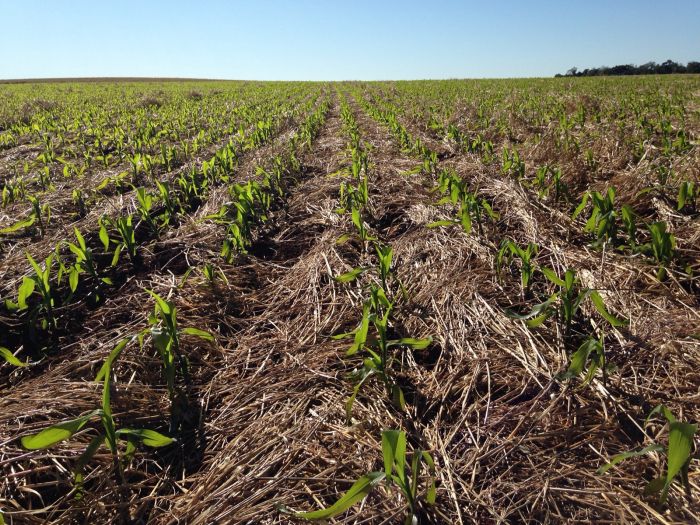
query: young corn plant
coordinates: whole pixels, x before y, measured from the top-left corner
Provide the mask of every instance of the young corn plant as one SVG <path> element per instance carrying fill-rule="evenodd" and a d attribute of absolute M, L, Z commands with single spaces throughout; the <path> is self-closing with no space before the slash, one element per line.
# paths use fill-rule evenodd
<path fill-rule="evenodd" d="M 170 189 L 167 183 L 156 180 L 155 184 L 159 194 L 160 200 L 164 208 L 164 210 L 161 216 L 164 225 L 170 224 L 174 221 L 181 209 L 181 205 L 176 195 L 170 191 Z"/>
<path fill-rule="evenodd" d="M 654 453 L 658 453 L 666 457 L 666 469 L 661 475 L 647 483 L 643 493 L 648 495 L 659 494 L 659 502 L 665 505 L 670 490 L 675 480 L 679 479 L 681 483 L 685 488 L 687 496 L 690 497 L 690 485 L 688 476 L 694 445 L 694 437 L 698 429 L 698 425 L 677 420 L 670 410 L 663 405 L 658 405 L 650 413 L 645 423 L 645 428 L 649 424 L 649 420 L 658 413 L 664 417 L 668 426 L 668 437 L 666 446 L 655 442 L 639 450 L 629 451 L 613 456 L 612 460 L 598 469 L 597 474 L 603 474 L 620 463 L 630 458 Z"/>
<path fill-rule="evenodd" d="M 449 203 L 459 207 L 455 219 L 437 221 L 427 224 L 427 228 L 444 227 L 449 227 L 460 225 L 467 234 L 471 233 L 473 220 L 477 223 L 480 233 L 484 233 L 482 225 L 484 214 L 495 221 L 498 217 L 486 199 L 478 199 L 476 192 L 472 193 L 468 189 L 465 181 L 452 170 L 442 170 L 438 175 L 438 183 L 433 191 L 438 191 L 444 195 L 438 202 L 437 206 Z"/>
<path fill-rule="evenodd" d="M 512 150 L 506 147 L 504 147 L 502 154 L 501 171 L 504 175 L 515 178 L 517 180 L 521 180 L 525 175 L 525 164 L 521 159 L 517 150 L 513 148 Z"/>
<path fill-rule="evenodd" d="M 113 285 L 113 281 L 108 277 L 101 277 L 98 273 L 91 249 L 87 245 L 84 238 L 79 230 L 75 226 L 74 231 L 77 243 L 67 242 L 69 249 L 75 256 L 75 262 L 68 272 L 69 276 L 69 285 L 71 292 L 75 292 L 78 286 L 81 274 L 86 274 L 91 277 L 95 284 L 95 288 L 91 293 L 95 295 L 95 300 L 99 302 L 102 291 L 102 284 Z"/>
<path fill-rule="evenodd" d="M 594 235 L 595 239 L 593 245 L 597 247 L 610 242 L 614 243 L 617 238 L 617 226 L 616 221 L 617 213 L 614 206 L 615 192 L 614 188 L 609 188 L 604 196 L 596 191 L 587 192 L 583 197 L 581 202 L 572 215 L 573 220 L 584 210 L 590 199 L 591 203 L 591 213 L 584 228 L 585 231 Z"/>
<path fill-rule="evenodd" d="M 590 384 L 593 380 L 597 371 L 602 369 L 603 375 L 603 385 L 607 385 L 607 374 L 610 368 L 606 361 L 605 352 L 604 333 L 599 337 L 589 336 L 571 356 L 569 366 L 566 371 L 557 375 L 557 379 L 561 381 L 568 380 L 578 377 L 585 372 L 585 376 L 581 385 L 582 388 Z"/>
<path fill-rule="evenodd" d="M 529 291 L 533 275 L 535 270 L 534 257 L 536 257 L 538 250 L 538 246 L 533 243 L 528 243 L 523 249 L 510 239 L 504 239 L 498 252 L 496 261 L 497 273 L 500 275 L 501 270 L 504 265 L 510 266 L 515 258 L 520 260 L 520 272 L 523 295 L 527 295 Z"/>
<path fill-rule="evenodd" d="M 384 471 L 372 471 L 361 477 L 353 484 L 347 492 L 332 505 L 324 509 L 308 512 L 293 512 L 283 506 L 277 506 L 280 511 L 292 514 L 296 517 L 311 521 L 330 519 L 343 513 L 362 500 L 385 480 L 388 489 L 396 485 L 406 501 L 407 509 L 404 525 L 418 525 L 418 513 L 424 499 L 426 504 L 431 506 L 435 504 L 436 498 L 436 489 L 435 478 L 436 472 L 435 463 L 430 452 L 421 450 L 414 450 L 409 464 L 408 460 L 406 432 L 397 430 L 387 430 L 382 432 L 382 451 L 384 467 Z M 420 490 L 421 471 L 424 465 L 428 471 L 427 489 L 423 495 Z"/>
<path fill-rule="evenodd" d="M 21 311 L 30 309 L 30 322 L 32 326 L 36 325 L 40 318 L 40 327 L 44 330 L 53 329 L 58 325 L 54 312 L 54 291 L 51 281 L 51 272 L 53 265 L 53 254 L 48 256 L 44 262 L 44 269 L 32 258 L 30 254 L 26 252 L 26 256 L 34 271 L 34 275 L 30 277 L 25 276 L 19 288 L 16 302 L 6 300 L 6 307 L 11 311 Z M 28 301 L 35 292 L 41 297 L 38 303 L 31 305 Z"/>
<path fill-rule="evenodd" d="M 628 320 L 618 318 L 609 313 L 600 294 L 595 290 L 588 288 L 582 288 L 574 270 L 567 269 L 562 279 L 551 269 L 543 267 L 540 269 L 547 279 L 557 287 L 557 291 L 552 294 L 543 302 L 534 306 L 530 312 L 523 315 L 507 310 L 505 314 L 512 318 L 525 320 L 528 327 L 533 328 L 539 326 L 552 316 L 557 318 L 565 337 L 570 335 L 572 324 L 580 307 L 585 300 L 589 299 L 595 309 L 611 326 L 616 327 L 628 325 Z"/>
<path fill-rule="evenodd" d="M 562 174 L 561 169 L 545 164 L 536 170 L 535 178 L 529 185 L 537 190 L 539 198 L 542 199 L 549 197 L 553 193 L 553 200 L 555 203 L 561 200 L 568 201 L 568 189 L 562 178 Z"/>
<path fill-rule="evenodd" d="M 128 461 L 133 456 L 136 442 L 141 441 L 144 445 L 155 448 L 167 446 L 174 442 L 173 438 L 168 437 L 153 430 L 124 428 L 117 429 L 111 410 L 111 387 L 112 365 L 133 338 L 127 338 L 120 341 L 110 353 L 95 378 L 95 382 L 103 382 L 101 409 L 93 410 L 75 419 L 53 425 L 35 434 L 21 437 L 21 445 L 28 450 L 46 449 L 70 438 L 93 420 L 99 420 L 103 430 L 94 437 L 79 458 L 73 471 L 76 496 L 80 498 L 85 467 L 94 456 L 102 444 L 106 443 L 111 454 L 115 478 L 118 486 L 125 486 L 124 467 L 120 458 L 118 440 L 123 439 L 127 441 L 126 449 L 121 456 Z"/>
<path fill-rule="evenodd" d="M 73 205 L 75 206 L 78 218 L 84 218 L 87 214 L 87 207 L 84 194 L 82 190 L 77 188 L 72 191 L 72 197 Z"/>
<path fill-rule="evenodd" d="M 697 205 L 700 195 L 700 186 L 696 186 L 695 182 L 689 181 L 683 181 L 680 185 L 677 197 L 677 205 L 676 209 L 679 211 L 684 211 L 690 214 L 698 212 Z"/>
<path fill-rule="evenodd" d="M 132 214 L 127 216 L 114 219 L 107 217 L 100 219 L 100 224 L 99 237 L 104 247 L 106 252 L 109 252 L 111 243 L 115 245 L 111 265 L 114 266 L 118 263 L 121 253 L 125 250 L 134 264 L 139 262 L 137 250 L 138 246 L 135 239 L 135 233 Z M 119 240 L 110 239 L 107 229 L 107 225 L 115 229 L 119 236 Z"/>
<path fill-rule="evenodd" d="M 356 230 L 357 234 L 344 234 L 337 240 L 337 244 L 341 244 L 346 242 L 352 238 L 356 238 L 360 240 L 364 248 L 366 249 L 369 242 L 376 241 L 376 238 L 372 236 L 366 226 L 361 214 L 361 209 L 353 204 L 351 211 L 351 220 Z"/>
<path fill-rule="evenodd" d="M 143 331 L 139 336 L 142 344 L 145 335 L 150 335 L 153 344 L 161 359 L 167 387 L 172 402 L 177 394 L 176 387 L 176 377 L 179 371 L 185 382 L 189 381 L 188 365 L 186 356 L 180 351 L 180 340 L 182 335 L 194 336 L 209 342 L 214 342 L 214 338 L 209 332 L 193 327 L 179 328 L 177 318 L 177 311 L 174 304 L 164 299 L 159 295 L 151 290 L 146 290 L 155 300 L 155 306 L 153 314 L 149 318 L 150 328 Z"/>
<path fill-rule="evenodd" d="M 648 229 L 651 236 L 651 241 L 640 247 L 641 252 L 652 255 L 658 266 L 656 276 L 659 281 L 665 280 L 667 273 L 667 269 L 672 262 L 675 256 L 675 236 L 667 231 L 667 226 L 665 222 L 659 221 L 648 225 Z"/>
<path fill-rule="evenodd" d="M 382 287 L 372 284 L 369 291 L 370 297 L 365 301 L 360 325 L 352 332 L 335 335 L 332 339 L 340 339 L 353 338 L 353 343 L 346 352 L 346 356 L 353 356 L 362 351 L 368 355 L 363 361 L 362 367 L 356 370 L 351 374 L 351 378 L 355 383 L 352 394 L 346 403 L 346 416 L 349 423 L 351 420 L 352 408 L 362 386 L 373 377 L 380 379 L 384 385 L 386 391 L 395 405 L 401 410 L 405 410 L 405 399 L 403 391 L 393 378 L 392 367 L 395 357 L 391 349 L 397 347 L 403 347 L 415 350 L 421 350 L 427 348 L 432 341 L 432 337 L 420 339 L 411 338 L 389 339 L 388 334 L 391 313 L 394 305 L 387 297 Z"/>
<path fill-rule="evenodd" d="M 0 234 L 9 234 L 24 230 L 29 232 L 34 231 L 38 231 L 40 237 L 44 237 L 45 227 L 49 224 L 51 213 L 49 203 L 42 205 L 36 197 L 28 194 L 27 199 L 31 205 L 31 210 L 29 216 L 25 219 L 17 221 L 11 225 L 0 230 Z"/>

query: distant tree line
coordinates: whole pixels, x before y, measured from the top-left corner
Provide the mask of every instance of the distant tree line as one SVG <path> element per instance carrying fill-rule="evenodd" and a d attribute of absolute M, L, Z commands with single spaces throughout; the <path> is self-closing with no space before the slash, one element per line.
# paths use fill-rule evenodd
<path fill-rule="evenodd" d="M 564 74 L 556 74 L 555 77 L 605 76 L 639 75 L 660 74 L 671 74 L 700 73 L 700 62 L 696 61 L 691 61 L 684 65 L 671 60 L 667 60 L 659 65 L 652 61 L 638 66 L 630 64 L 618 65 L 611 67 L 606 66 L 595 68 L 589 68 L 582 70 L 573 67 Z"/>

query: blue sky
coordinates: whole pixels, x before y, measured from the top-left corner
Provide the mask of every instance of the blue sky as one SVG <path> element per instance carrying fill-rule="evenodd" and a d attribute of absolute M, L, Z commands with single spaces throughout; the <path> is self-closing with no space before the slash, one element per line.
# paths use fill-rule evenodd
<path fill-rule="evenodd" d="M 0 0 L 0 78 L 95 76 L 167 76 L 242 79 L 281 80 L 463 78 L 550 76 L 576 65 L 580 68 L 629 63 L 700 60 L 700 0 L 587 0 L 475 1 L 287 0 L 114 1 L 98 0 Z"/>

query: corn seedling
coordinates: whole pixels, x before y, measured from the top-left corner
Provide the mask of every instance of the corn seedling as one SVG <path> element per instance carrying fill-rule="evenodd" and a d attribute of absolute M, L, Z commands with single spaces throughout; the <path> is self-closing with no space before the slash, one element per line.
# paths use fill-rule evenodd
<path fill-rule="evenodd" d="M 113 363 L 132 339 L 128 338 L 120 341 L 107 358 L 96 376 L 95 381 L 103 383 L 102 400 L 101 408 L 88 412 L 75 419 L 50 426 L 36 434 L 21 437 L 21 443 L 24 448 L 30 450 L 46 449 L 70 438 L 85 427 L 90 421 L 98 419 L 101 423 L 103 431 L 93 438 L 84 452 L 78 459 L 73 472 L 77 495 L 80 494 L 83 478 L 83 472 L 86 465 L 94 456 L 102 444 L 106 443 L 112 456 L 114 472 L 117 483 L 120 487 L 125 484 L 123 467 L 119 458 L 118 439 L 124 439 L 128 442 L 125 455 L 128 459 L 134 453 L 136 441 L 140 441 L 145 445 L 151 447 L 162 447 L 171 444 L 174 440 L 155 431 L 147 429 L 133 429 L 127 428 L 117 429 L 111 410 L 111 379 Z"/>
<path fill-rule="evenodd" d="M 87 208 L 84 195 L 82 189 L 77 188 L 72 191 L 72 200 L 79 218 L 85 217 L 87 214 Z"/>
<path fill-rule="evenodd" d="M 96 300 L 100 301 L 101 284 L 113 285 L 112 279 L 105 277 L 99 277 L 91 249 L 87 246 L 84 238 L 76 226 L 74 233 L 78 244 L 67 242 L 69 249 L 75 256 L 75 263 L 69 271 L 69 284 L 71 292 L 75 292 L 77 288 L 80 274 L 86 273 L 95 281 L 96 287 L 94 291 Z"/>
<path fill-rule="evenodd" d="M 567 269 L 562 279 L 554 271 L 548 268 L 541 268 L 542 274 L 559 289 L 543 302 L 534 306 L 529 313 L 522 315 L 506 310 L 506 315 L 513 318 L 525 320 L 527 325 L 532 328 L 539 326 L 546 320 L 553 316 L 557 317 L 562 328 L 565 336 L 569 335 L 573 321 L 582 303 L 589 297 L 593 306 L 604 319 L 613 327 L 625 326 L 628 320 L 618 318 L 609 313 L 599 293 L 595 290 L 587 288 L 582 288 L 574 270 Z"/>
<path fill-rule="evenodd" d="M 529 242 L 526 247 L 522 248 L 509 239 L 504 239 L 498 252 L 496 262 L 497 272 L 499 275 L 504 264 L 512 264 L 513 259 L 516 258 L 520 260 L 520 271 L 523 294 L 527 294 L 529 290 L 530 285 L 535 268 L 533 258 L 537 255 L 538 249 L 538 245 Z"/>
<path fill-rule="evenodd" d="M 659 493 L 660 504 L 666 503 L 669 491 L 674 481 L 679 477 L 681 483 L 685 488 L 688 495 L 690 494 L 690 486 L 688 475 L 693 449 L 693 441 L 698 428 L 696 424 L 678 421 L 668 408 L 663 405 L 659 405 L 650 412 L 645 423 L 645 428 L 653 416 L 660 414 L 665 418 L 668 425 L 668 438 L 666 446 L 656 442 L 641 449 L 622 453 L 615 456 L 609 462 L 598 469 L 598 474 L 603 474 L 618 464 L 630 458 L 655 453 L 666 455 L 666 472 L 646 484 L 644 492 L 649 495 Z"/>
<path fill-rule="evenodd" d="M 192 327 L 178 328 L 176 307 L 170 302 L 166 300 L 151 290 L 146 290 L 155 300 L 155 306 L 153 314 L 149 318 L 149 328 L 140 335 L 141 342 L 146 334 L 150 334 L 154 346 L 161 358 L 168 391 L 172 400 L 176 392 L 174 386 L 178 369 L 186 382 L 188 379 L 188 369 L 186 357 L 180 351 L 180 335 L 191 335 L 212 343 L 214 339 L 211 334 L 203 330 Z"/>
<path fill-rule="evenodd" d="M 566 380 L 579 377 L 585 370 L 586 374 L 581 386 L 584 387 L 590 383 L 599 369 L 603 371 L 603 384 L 607 384 L 607 373 L 610 368 L 606 362 L 604 340 L 604 336 L 602 335 L 598 338 L 589 336 L 571 356 L 569 366 L 567 370 L 556 377 L 560 380 Z"/>
<path fill-rule="evenodd" d="M 665 279 L 667 273 L 667 269 L 675 256 L 675 237 L 667 231 L 667 223 L 660 221 L 648 225 L 648 229 L 651 236 L 651 242 L 641 247 L 642 252 L 651 253 L 658 265 L 657 278 L 660 282 Z"/>
<path fill-rule="evenodd" d="M 34 271 L 34 275 L 30 277 L 25 276 L 18 290 L 17 303 L 6 299 L 6 307 L 12 311 L 20 311 L 28 309 L 30 305 L 28 302 L 29 298 L 36 292 L 40 297 L 40 302 L 31 308 L 30 317 L 32 321 L 32 325 L 36 323 L 41 315 L 41 328 L 45 330 L 56 327 L 56 319 L 54 313 L 54 307 L 53 288 L 51 282 L 51 271 L 53 264 L 53 254 L 46 258 L 43 269 L 27 252 L 26 256 Z"/>
<path fill-rule="evenodd" d="M 280 511 L 293 514 L 298 518 L 309 520 L 326 520 L 341 514 L 363 499 L 384 480 L 388 487 L 397 486 L 406 500 L 408 511 L 404 521 L 404 525 L 418 525 L 417 513 L 422 499 L 419 486 L 423 464 L 427 466 L 429 475 L 425 501 L 429 505 L 434 505 L 436 500 L 435 471 L 435 463 L 429 451 L 414 450 L 410 463 L 408 462 L 406 433 L 398 430 L 387 430 L 382 432 L 382 451 L 384 467 L 384 471 L 373 471 L 363 476 L 354 483 L 348 491 L 331 506 L 317 511 L 293 513 L 283 506 L 277 506 Z"/>
<path fill-rule="evenodd" d="M 151 213 L 153 209 L 154 199 L 152 195 L 147 192 L 145 188 L 135 188 L 137 200 L 137 211 L 142 222 L 148 226 L 152 233 L 158 233 L 158 226 L 152 216 Z"/>
<path fill-rule="evenodd" d="M 521 159 L 519 153 L 515 148 L 511 150 L 505 147 L 502 153 L 501 171 L 503 175 L 509 176 L 514 178 L 517 180 L 521 180 L 525 175 L 525 164 Z"/>
<path fill-rule="evenodd" d="M 352 408 L 362 386 L 372 377 L 376 376 L 382 381 L 388 394 L 396 406 L 404 411 L 405 406 L 405 399 L 402 389 L 392 380 L 391 367 L 395 357 L 389 350 L 394 347 L 406 347 L 415 350 L 421 350 L 427 348 L 432 341 L 431 337 L 422 339 L 404 338 L 392 340 L 388 339 L 388 332 L 390 316 L 394 305 L 390 302 L 382 288 L 371 284 L 370 291 L 370 298 L 365 301 L 360 325 L 352 332 L 333 336 L 334 339 L 343 339 L 353 337 L 353 343 L 346 353 L 347 356 L 352 356 L 363 350 L 370 356 L 363 360 L 363 367 L 352 372 L 351 377 L 355 383 L 352 395 L 346 403 L 346 415 L 349 422 L 351 418 Z M 374 329 L 370 335 L 370 328 Z"/>
<path fill-rule="evenodd" d="M 115 219 L 107 218 L 101 219 L 100 224 L 99 237 L 103 244 L 105 251 L 109 252 L 109 247 L 111 243 L 115 244 L 111 265 L 115 266 L 118 262 L 121 252 L 125 250 L 134 264 L 137 262 L 137 244 L 135 238 L 135 231 L 133 225 L 133 217 L 129 215 L 125 217 L 119 217 Z M 107 223 L 116 230 L 119 236 L 119 240 L 115 241 L 110 238 L 107 231 Z"/>
<path fill-rule="evenodd" d="M 681 211 L 686 210 L 690 213 L 697 211 L 697 205 L 698 197 L 700 194 L 700 187 L 696 186 L 694 182 L 690 181 L 683 181 L 680 186 L 677 197 L 677 205 L 676 210 Z"/>
<path fill-rule="evenodd" d="M 591 201 L 591 213 L 584 228 L 585 231 L 594 235 L 595 239 L 594 245 L 598 246 L 608 242 L 615 242 L 617 235 L 617 228 L 616 221 L 617 213 L 614 207 L 615 190 L 610 187 L 604 196 L 596 191 L 587 192 L 583 197 L 581 202 L 572 215 L 572 219 L 575 219 L 584 209 L 589 201 Z"/>
<path fill-rule="evenodd" d="M 164 208 L 162 216 L 164 225 L 170 224 L 175 218 L 181 209 L 180 202 L 174 194 L 170 192 L 169 185 L 165 182 L 161 182 L 156 180 L 155 184 L 159 194 L 160 200 Z"/>

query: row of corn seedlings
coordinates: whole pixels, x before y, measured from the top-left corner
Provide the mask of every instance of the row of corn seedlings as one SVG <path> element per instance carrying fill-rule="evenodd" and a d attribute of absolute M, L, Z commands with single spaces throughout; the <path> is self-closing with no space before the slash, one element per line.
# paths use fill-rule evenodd
<path fill-rule="evenodd" d="M 395 274 L 392 248 L 371 235 L 365 220 L 369 212 L 369 156 L 353 114 L 344 96 L 339 94 L 341 98 L 341 116 L 344 132 L 348 139 L 348 155 L 350 162 L 347 172 L 349 179 L 341 181 L 339 191 L 340 206 L 335 212 L 350 215 L 353 231 L 343 235 L 337 242 L 344 243 L 354 239 L 361 246 L 368 263 L 335 277 L 336 282 L 347 284 L 362 280 L 361 292 L 363 297 L 360 323 L 353 331 L 334 335 L 333 340 L 352 339 L 352 343 L 345 354 L 351 358 L 361 357 L 361 365 L 354 369 L 349 376 L 354 385 L 345 405 L 347 423 L 352 423 L 352 410 L 363 386 L 372 381 L 380 382 L 388 397 L 398 410 L 404 411 L 406 402 L 403 391 L 395 379 L 394 369 L 401 352 L 406 349 L 423 350 L 433 341 L 430 337 L 419 339 L 408 337 L 393 338 L 397 303 L 408 292 Z M 406 431 L 400 430 L 383 430 L 381 436 L 384 470 L 370 472 L 357 479 L 346 493 L 330 506 L 316 511 L 295 513 L 280 505 L 280 510 L 307 520 L 324 520 L 337 516 L 362 500 L 385 480 L 390 488 L 396 485 L 405 499 L 407 507 L 405 524 L 417 523 L 418 510 L 423 503 L 434 504 L 436 498 L 435 463 L 431 454 L 427 451 L 416 449 L 408 462 Z M 420 490 L 421 469 L 429 470 L 426 493 Z M 376 261 L 370 264 L 373 255 Z"/>

